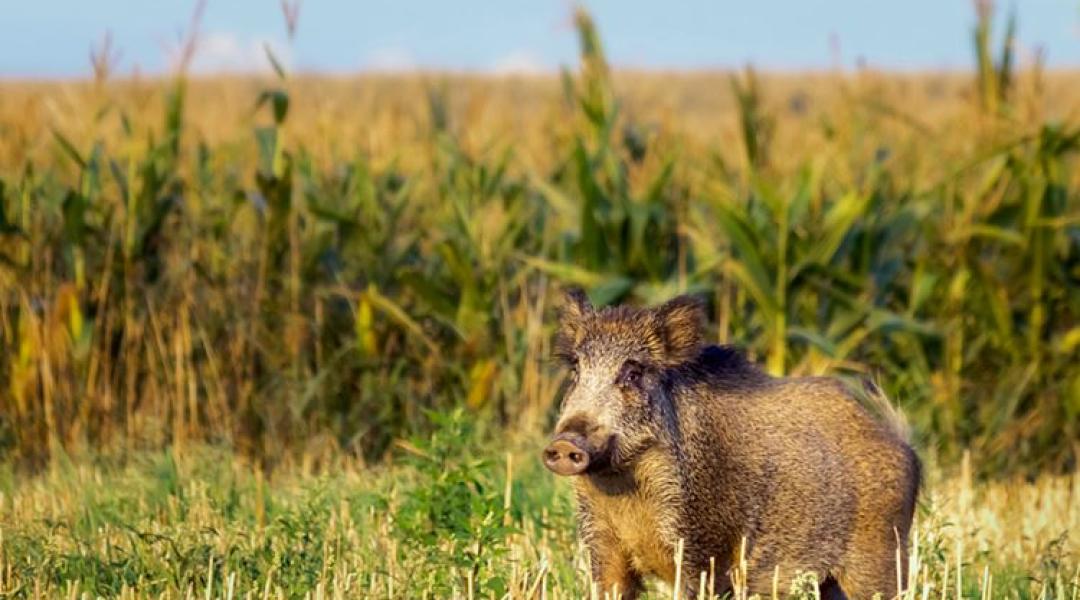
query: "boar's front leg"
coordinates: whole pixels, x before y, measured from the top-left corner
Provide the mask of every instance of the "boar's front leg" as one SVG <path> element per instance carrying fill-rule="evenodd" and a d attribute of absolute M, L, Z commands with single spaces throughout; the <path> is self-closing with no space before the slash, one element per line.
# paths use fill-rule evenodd
<path fill-rule="evenodd" d="M 635 600 L 641 592 L 643 588 L 641 575 L 634 569 L 625 553 L 612 540 L 602 541 L 598 540 L 589 544 L 592 566 L 593 578 L 598 590 L 600 598 Z"/>
<path fill-rule="evenodd" d="M 608 528 L 592 519 L 586 506 L 582 505 L 579 509 L 580 532 L 589 550 L 593 580 L 600 598 L 631 600 L 635 600 L 643 590 L 642 576 L 632 565 L 629 557 L 619 544 L 616 538 Z"/>

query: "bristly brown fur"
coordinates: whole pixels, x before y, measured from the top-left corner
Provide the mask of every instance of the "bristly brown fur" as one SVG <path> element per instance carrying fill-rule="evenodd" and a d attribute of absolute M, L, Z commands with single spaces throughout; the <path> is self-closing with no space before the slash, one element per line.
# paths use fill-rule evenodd
<path fill-rule="evenodd" d="M 667 366 L 675 366 L 692 360 L 698 355 L 702 345 L 702 331 L 705 318 L 703 304 L 700 299 L 688 296 L 680 296 L 662 305 L 654 311 L 663 345 L 663 363 Z"/>
<path fill-rule="evenodd" d="M 554 351 L 555 356 L 565 362 L 572 363 L 574 359 L 574 349 L 579 341 L 587 317 L 595 312 L 583 290 L 579 288 L 570 288 L 565 292 L 563 301 L 559 311 L 559 320 L 560 326 L 555 340 Z"/>
<path fill-rule="evenodd" d="M 700 299 L 689 296 L 680 296 L 653 310 L 623 306 L 594 309 L 581 289 L 573 288 L 566 293 L 560 312 L 560 326 L 555 345 L 555 355 L 563 360 L 573 362 L 576 353 L 589 336 L 609 334 L 621 328 L 626 333 L 634 335 L 646 352 L 646 357 L 660 367 L 673 367 L 696 358 L 702 347 L 702 328 L 704 321 L 704 306 Z"/>
<path fill-rule="evenodd" d="M 651 575 L 672 581 L 674 547 L 681 538 L 685 543 L 683 575 L 685 597 L 694 598 L 698 576 L 715 559 L 717 592 L 730 591 L 728 571 L 746 538 L 749 593 L 770 594 L 774 572 L 786 582 L 799 571 L 814 571 L 823 583 L 822 597 L 871 598 L 877 591 L 890 598 L 897 594 L 896 554 L 898 537 L 903 560 L 920 481 L 920 464 L 907 440 L 901 417 L 878 391 L 871 401 L 886 418 L 876 419 L 839 381 L 826 378 L 785 379 L 768 376 L 733 348 L 704 345 L 705 312 L 700 300 L 680 296 L 654 309 L 623 306 L 594 308 L 581 292 L 569 293 L 561 311 L 556 353 L 575 367 L 555 433 L 575 436 L 594 460 L 584 474 L 575 476 L 581 534 L 591 551 L 594 577 L 605 592 L 617 585 L 623 598 L 634 598 L 643 588 L 643 578 Z"/>

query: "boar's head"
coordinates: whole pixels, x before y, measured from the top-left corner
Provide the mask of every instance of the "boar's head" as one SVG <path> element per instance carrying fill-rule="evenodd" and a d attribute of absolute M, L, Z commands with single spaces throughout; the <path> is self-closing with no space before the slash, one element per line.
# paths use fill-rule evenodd
<path fill-rule="evenodd" d="M 664 380 L 668 370 L 695 358 L 701 350 L 704 310 L 700 300 L 683 295 L 655 308 L 616 307 L 594 308 L 580 289 L 567 292 L 561 313 L 555 352 L 569 370 L 568 383 L 553 439 L 542 454 L 545 465 L 559 476 L 628 470 L 644 451 L 657 442 L 663 431 Z"/>

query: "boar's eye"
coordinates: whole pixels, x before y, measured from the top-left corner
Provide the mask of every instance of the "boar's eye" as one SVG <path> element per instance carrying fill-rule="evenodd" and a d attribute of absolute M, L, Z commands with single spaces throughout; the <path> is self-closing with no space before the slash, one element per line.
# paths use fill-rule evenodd
<path fill-rule="evenodd" d="M 643 366 L 635 360 L 627 360 L 622 367 L 618 379 L 618 383 L 623 386 L 634 387 L 640 386 L 643 375 Z"/>
<path fill-rule="evenodd" d="M 570 375 L 572 378 L 576 378 L 578 376 L 579 366 L 578 360 L 575 356 L 570 356 L 565 358 L 566 365 Z"/>

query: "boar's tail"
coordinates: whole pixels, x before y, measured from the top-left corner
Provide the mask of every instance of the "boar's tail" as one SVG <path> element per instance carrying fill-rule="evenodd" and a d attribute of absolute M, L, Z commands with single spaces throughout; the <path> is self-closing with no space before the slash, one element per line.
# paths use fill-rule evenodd
<path fill-rule="evenodd" d="M 922 485 L 923 475 L 922 464 L 912 445 L 912 431 L 909 423 L 903 412 L 895 405 L 889 399 L 876 382 L 864 378 L 861 395 L 866 406 L 878 415 L 879 422 L 893 435 L 901 442 L 903 451 L 907 459 L 907 476 L 908 488 L 906 496 L 904 512 L 907 523 L 910 524 L 919 492 Z"/>
<path fill-rule="evenodd" d="M 910 447 L 912 440 L 912 433 L 910 425 L 904 413 L 895 405 L 891 401 L 876 383 L 869 379 L 863 379 L 863 386 L 862 395 L 871 410 L 878 414 L 883 425 L 892 433 Z"/>

